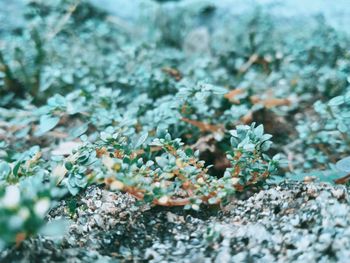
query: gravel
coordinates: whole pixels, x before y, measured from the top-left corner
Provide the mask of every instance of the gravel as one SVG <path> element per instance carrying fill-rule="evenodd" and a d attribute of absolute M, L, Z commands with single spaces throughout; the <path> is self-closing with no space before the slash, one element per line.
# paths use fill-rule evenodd
<path fill-rule="evenodd" d="M 58 239 L 51 238 L 40 235 L 23 242 L 20 247 L 8 249 L 0 253 L 0 262 L 199 262 L 309 262 L 347 262 L 350 255 L 350 221 L 349 190 L 344 186 L 336 186 L 320 183 L 308 183 L 285 182 L 280 184 L 247 196 L 232 200 L 229 204 L 221 209 L 210 208 L 204 209 L 200 212 L 186 211 L 180 208 L 166 208 L 141 205 L 131 196 L 127 194 L 110 192 L 95 186 L 90 187 L 78 198 L 76 212 L 69 212 L 68 203 L 62 202 L 48 214 L 48 220 L 64 218 L 69 222 L 68 232 Z"/>

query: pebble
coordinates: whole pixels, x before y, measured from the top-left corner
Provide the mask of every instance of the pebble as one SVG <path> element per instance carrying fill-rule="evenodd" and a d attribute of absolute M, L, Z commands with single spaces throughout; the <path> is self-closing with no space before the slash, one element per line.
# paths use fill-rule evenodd
<path fill-rule="evenodd" d="M 60 258 L 69 258 L 69 262 L 112 262 L 116 261 L 181 262 L 189 263 L 196 262 L 299 262 L 347 262 L 350 257 L 350 210 L 347 187 L 311 182 L 307 184 L 285 182 L 279 186 L 264 190 L 241 199 L 236 198 L 220 213 L 198 212 L 188 212 L 178 208 L 155 208 L 137 205 L 135 199 L 127 194 L 110 192 L 95 186 L 89 187 L 81 198 L 76 213 L 76 217 L 67 215 L 64 202 L 49 214 L 48 220 L 56 218 L 70 218 L 69 234 L 63 239 L 62 246 L 41 235 L 23 242 L 21 248 L 0 252 L 0 262 L 10 258 L 10 262 L 22 262 L 21 259 L 40 258 L 41 262 L 54 262 Z"/>

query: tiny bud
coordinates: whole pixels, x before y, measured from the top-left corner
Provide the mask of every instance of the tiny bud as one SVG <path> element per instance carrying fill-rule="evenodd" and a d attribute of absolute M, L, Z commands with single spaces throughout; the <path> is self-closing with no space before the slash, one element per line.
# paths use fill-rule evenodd
<path fill-rule="evenodd" d="M 124 186 L 125 185 L 121 182 L 117 180 L 113 181 L 110 185 L 110 188 L 112 191 L 123 190 Z"/>
<path fill-rule="evenodd" d="M 198 184 L 204 184 L 205 183 L 203 177 L 201 177 L 197 179 Z"/>
<path fill-rule="evenodd" d="M 231 179 L 232 184 L 235 185 L 239 183 L 239 178 L 237 177 L 235 177 Z"/>
<path fill-rule="evenodd" d="M 164 205 L 168 203 L 169 199 L 170 198 L 166 196 L 162 196 L 161 199 L 160 197 L 158 201 L 160 205 Z"/>

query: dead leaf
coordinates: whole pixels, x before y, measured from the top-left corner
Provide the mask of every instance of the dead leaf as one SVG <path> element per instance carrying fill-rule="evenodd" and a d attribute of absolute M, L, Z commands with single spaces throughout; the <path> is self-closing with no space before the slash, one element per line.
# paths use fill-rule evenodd
<path fill-rule="evenodd" d="M 176 69 L 168 67 L 164 67 L 163 69 L 162 67 L 162 71 L 166 73 L 172 77 L 177 81 L 180 81 L 182 78 L 182 76 L 180 72 Z"/>
<path fill-rule="evenodd" d="M 349 174 L 345 176 L 335 180 L 333 181 L 337 184 L 345 184 L 349 182 L 350 180 L 350 174 Z"/>
<path fill-rule="evenodd" d="M 289 99 L 283 98 L 270 98 L 262 99 L 255 95 L 253 96 L 251 96 L 250 99 L 253 104 L 260 104 L 264 105 L 264 107 L 268 109 L 273 108 L 279 106 L 288 106 L 292 103 L 291 102 Z"/>
<path fill-rule="evenodd" d="M 15 238 L 15 241 L 16 247 L 20 247 L 19 246 L 26 238 L 26 233 L 22 232 L 21 232 L 17 234 Z"/>
<path fill-rule="evenodd" d="M 107 149 L 104 147 L 100 148 L 101 149 L 97 148 L 96 150 L 96 154 L 98 158 L 100 158 L 107 153 Z"/>
<path fill-rule="evenodd" d="M 253 113 L 254 112 L 250 111 L 244 115 L 241 119 L 241 120 L 244 124 L 248 124 L 252 122 L 253 118 Z"/>
<path fill-rule="evenodd" d="M 240 100 L 235 98 L 237 95 L 244 93 L 244 89 L 237 88 L 237 89 L 232 90 L 224 95 L 225 98 L 229 100 L 229 101 L 233 103 L 238 104 L 240 103 Z"/>
<path fill-rule="evenodd" d="M 206 132 L 206 131 L 215 132 L 222 130 L 223 128 L 222 126 L 214 125 L 199 121 L 193 120 L 188 119 L 183 117 L 181 120 L 190 124 L 200 129 L 201 131 Z"/>
<path fill-rule="evenodd" d="M 269 109 L 277 106 L 288 106 L 292 103 L 287 99 L 271 98 L 269 99 L 263 100 L 263 103 L 265 107 Z"/>

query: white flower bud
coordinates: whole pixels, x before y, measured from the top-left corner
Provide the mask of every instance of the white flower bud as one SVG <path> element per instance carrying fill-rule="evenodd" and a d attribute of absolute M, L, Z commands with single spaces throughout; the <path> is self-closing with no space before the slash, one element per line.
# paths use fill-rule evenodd
<path fill-rule="evenodd" d="M 34 209 L 35 212 L 38 216 L 43 217 L 45 216 L 45 214 L 48 210 L 50 206 L 50 202 L 48 198 L 42 198 L 35 204 Z"/>
<path fill-rule="evenodd" d="M 9 185 L 11 186 L 7 186 L 5 190 L 5 194 L 2 199 L 1 202 L 2 205 L 7 208 L 13 208 L 18 206 L 20 201 L 20 192 L 18 187 L 14 185 Z"/>

